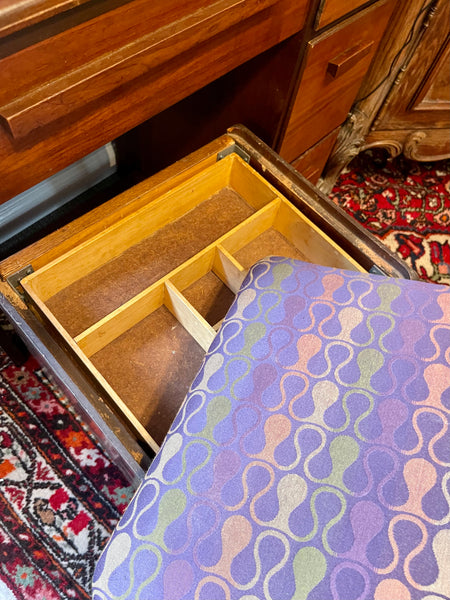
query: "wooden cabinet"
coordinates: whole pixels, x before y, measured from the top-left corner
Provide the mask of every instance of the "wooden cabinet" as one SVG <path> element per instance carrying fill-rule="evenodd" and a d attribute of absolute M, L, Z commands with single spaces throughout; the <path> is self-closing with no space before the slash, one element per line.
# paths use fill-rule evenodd
<path fill-rule="evenodd" d="M 420 1 L 412 2 L 408 0 L 398 3 L 377 55 L 347 121 L 340 131 L 338 139 L 328 161 L 322 185 L 323 191 L 328 191 L 344 166 L 361 150 L 375 146 L 385 147 L 393 157 L 403 152 L 407 158 L 415 160 L 439 160 L 450 156 L 450 4 L 445 0 Z"/>
<path fill-rule="evenodd" d="M 435 4 L 428 14 L 428 18 L 422 26 L 423 32 L 414 50 L 403 64 L 395 83 L 390 90 L 377 116 L 365 141 L 365 146 L 380 145 L 390 147 L 392 154 L 404 152 L 407 157 L 416 160 L 437 160 L 450 157 L 450 4 L 444 0 Z"/>
<path fill-rule="evenodd" d="M 16 0 L 0 5 L 0 170 L 2 174 L 0 202 L 6 201 L 105 144 L 115 140 L 122 165 L 140 165 L 143 178 L 207 142 L 237 121 L 246 124 L 290 161 L 297 160 L 344 121 L 378 45 L 395 0 L 196 0 L 108 0 L 27 0 Z"/>
<path fill-rule="evenodd" d="M 1 201 L 6 200 L 136 126 L 245 62 L 301 30 L 306 16 L 307 0 L 180 0 L 132 0 L 110 10 L 107 3 L 87 0 L 85 7 L 104 7 L 98 15 L 71 26 L 64 21 L 65 13 L 59 15 L 61 31 L 49 32 L 42 23 L 7 36 L 2 41 L 0 67 L 0 170 L 2 174 Z"/>

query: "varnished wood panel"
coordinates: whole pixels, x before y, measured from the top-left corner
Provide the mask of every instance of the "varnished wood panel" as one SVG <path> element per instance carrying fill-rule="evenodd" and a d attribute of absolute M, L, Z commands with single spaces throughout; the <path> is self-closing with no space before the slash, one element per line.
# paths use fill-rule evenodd
<path fill-rule="evenodd" d="M 2 186 L 0 190 L 0 202 L 5 200 L 28 188 L 103 144 L 115 138 L 255 56 L 298 31 L 303 25 L 307 4 L 306 0 L 299 2 L 292 0 L 277 0 L 273 5 L 262 11 L 255 5 L 256 13 L 224 30 L 222 22 L 220 33 L 154 69 L 151 69 L 122 87 L 117 88 L 47 125 L 34 130 L 23 138 L 14 139 L 6 129 L 0 129 L 0 170 L 2 174 Z M 14 81 L 14 72 L 7 72 L 5 77 L 11 85 L 17 83 L 18 89 L 26 94 L 31 82 L 37 83 L 33 74 L 29 73 L 27 83 Z M 5 105 L 9 92 L 4 92 L 0 104 Z M 61 66 L 52 67 L 51 73 L 61 72 Z M 0 71 L 0 88 L 4 90 L 2 79 L 4 71 Z M 187 0 L 186 6 L 193 6 L 196 0 Z M 132 39 L 135 33 L 133 28 L 128 34 Z M 31 69 L 23 65 L 24 72 Z M 175 10 L 175 3 L 169 5 Z"/>
<path fill-rule="evenodd" d="M 160 69 L 169 61 L 276 3 L 276 0 L 219 0 L 205 7 L 205 0 L 186 0 L 181 7 L 178 0 L 165 0 L 164 12 L 158 3 L 136 0 L 133 9 L 128 5 L 58 36 L 5 59 L 2 64 L 3 87 L 0 91 L 0 117 L 15 140 L 23 138 L 33 131 L 86 107 L 89 103 L 118 89 L 155 69 Z M 77 52 L 80 47 L 87 50 Z"/>
<path fill-rule="evenodd" d="M 450 11 L 450 3 L 446 0 L 439 0 L 436 7 L 428 16 L 429 22 L 412 56 L 402 67 L 397 83 L 392 89 L 375 123 L 375 130 L 413 130 L 445 128 L 450 138 L 450 115 L 449 92 L 445 87 L 450 77 L 449 55 L 450 51 L 449 33 Z"/>
<path fill-rule="evenodd" d="M 367 148 L 377 146 L 386 148 L 392 156 L 396 156 L 402 153 L 409 159 L 419 161 L 429 161 L 442 160 L 450 157 L 450 133 L 449 129 L 429 128 L 409 129 L 377 130 L 370 132 L 365 141 L 363 148 Z"/>
<path fill-rule="evenodd" d="M 326 163 L 328 157 L 336 140 L 339 129 L 337 128 L 295 160 L 291 165 L 313 184 L 317 183 L 321 175 Z"/>
<path fill-rule="evenodd" d="M 421 94 L 420 102 L 426 107 L 431 108 L 433 104 L 436 107 L 443 107 L 443 103 L 447 103 L 447 108 L 450 108 L 450 45 L 447 43 L 445 50 L 442 54 L 433 76 L 429 84 L 428 88 L 423 90 L 423 94 Z"/>
<path fill-rule="evenodd" d="M 4 36 L 54 16 L 70 9 L 90 0 L 0 0 L 0 37 Z"/>
<path fill-rule="evenodd" d="M 62 75 L 75 70 L 102 56 L 106 53 L 122 47 L 145 35 L 177 21 L 181 18 L 201 8 L 206 4 L 208 0 L 186 0 L 180 9 L 180 1 L 172 0 L 149 2 L 142 0 L 134 0 L 126 4 L 41 42 L 30 46 L 21 52 L 6 58 L 2 62 L 0 97 L 0 104 L 5 104 L 12 99 L 57 79 Z"/>
<path fill-rule="evenodd" d="M 429 15 L 433 8 L 432 3 L 425 0 L 397 0 L 395 8 L 373 61 L 359 91 L 353 107 L 345 123 L 340 130 L 337 142 L 327 163 L 326 171 L 320 184 L 320 189 L 326 193 L 330 192 L 338 176 L 349 162 L 368 144 L 382 145 L 382 139 L 386 139 L 386 145 L 392 154 L 399 153 L 412 130 L 401 128 L 397 136 L 393 127 L 390 132 L 380 121 L 389 94 L 395 95 L 410 59 L 416 52 L 420 52 L 420 40 L 424 31 L 429 24 Z M 430 110 L 430 126 L 433 126 L 434 116 Z M 417 89 L 417 81 L 412 84 L 412 89 Z M 442 147 L 436 151 L 436 156 L 440 155 Z"/>

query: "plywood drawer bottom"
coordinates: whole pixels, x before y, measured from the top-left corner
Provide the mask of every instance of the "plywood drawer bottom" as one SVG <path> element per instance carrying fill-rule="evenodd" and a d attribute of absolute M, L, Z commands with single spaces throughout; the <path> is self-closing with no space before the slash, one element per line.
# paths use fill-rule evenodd
<path fill-rule="evenodd" d="M 197 206 L 129 248 L 103 265 L 67 286 L 48 300 L 46 304 L 70 335 L 75 336 L 117 308 L 193 256 L 203 248 L 251 215 L 255 211 L 239 194 L 230 188 L 223 188 Z"/>

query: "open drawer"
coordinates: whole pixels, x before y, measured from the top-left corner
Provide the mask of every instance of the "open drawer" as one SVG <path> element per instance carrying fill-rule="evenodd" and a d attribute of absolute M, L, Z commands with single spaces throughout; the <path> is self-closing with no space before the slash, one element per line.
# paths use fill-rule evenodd
<path fill-rule="evenodd" d="M 160 174 L 137 187 L 134 199 L 112 204 L 114 216 L 105 217 L 108 205 L 95 210 L 90 218 L 94 223 L 88 233 L 83 229 L 48 260 L 36 260 L 35 272 L 20 281 L 27 300 L 74 356 L 92 381 L 96 382 L 125 423 L 140 440 L 157 450 L 170 426 L 214 336 L 250 266 L 259 259 L 271 255 L 282 255 L 334 267 L 363 271 L 370 269 L 376 257 L 383 270 L 391 275 L 408 277 L 409 273 L 360 229 L 358 225 L 349 221 L 305 180 L 245 129 L 236 128 L 174 169 L 167 180 Z M 327 226 L 335 235 L 331 236 L 324 231 Z M 219 158 L 211 152 L 221 148 Z M 95 219 L 99 210 L 103 218 Z"/>

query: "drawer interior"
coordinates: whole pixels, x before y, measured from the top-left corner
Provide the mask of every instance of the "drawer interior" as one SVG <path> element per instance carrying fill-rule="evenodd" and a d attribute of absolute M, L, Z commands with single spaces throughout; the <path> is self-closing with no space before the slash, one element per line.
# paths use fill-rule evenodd
<path fill-rule="evenodd" d="M 117 409 L 140 437 L 156 450 L 163 439 L 226 313 L 250 266 L 258 260 L 270 255 L 281 255 L 340 268 L 364 271 L 357 263 L 283 197 L 261 176 L 235 154 L 231 155 L 186 180 L 166 193 L 24 279 L 22 285 L 29 300 L 101 385 Z"/>

